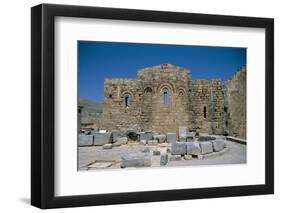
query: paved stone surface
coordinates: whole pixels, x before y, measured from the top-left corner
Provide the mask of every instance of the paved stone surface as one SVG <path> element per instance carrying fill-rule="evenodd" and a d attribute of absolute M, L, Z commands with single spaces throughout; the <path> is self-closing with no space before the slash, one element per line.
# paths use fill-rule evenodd
<path fill-rule="evenodd" d="M 135 152 L 139 152 L 143 150 L 145 146 L 138 144 L 127 144 L 121 146 L 106 150 L 100 146 L 78 147 L 78 166 L 79 170 L 87 170 L 87 165 L 96 161 L 113 162 L 111 166 L 105 169 L 120 169 L 121 156 L 127 153 Z M 168 161 L 166 167 L 188 166 L 201 165 L 212 165 L 235 164 L 239 164 L 246 163 L 246 145 L 230 141 L 225 141 L 228 148 L 228 151 L 218 156 L 207 158 L 200 160 L 197 158 L 193 158 L 190 160 Z M 151 167 L 160 167 L 160 156 L 153 156 L 152 152 L 150 152 L 151 160 Z M 152 150 L 157 149 L 164 149 L 160 152 L 170 149 L 165 147 L 160 147 L 157 145 L 152 145 L 148 148 Z M 169 158 L 172 154 L 167 153 Z M 94 168 L 90 170 L 95 170 Z"/>

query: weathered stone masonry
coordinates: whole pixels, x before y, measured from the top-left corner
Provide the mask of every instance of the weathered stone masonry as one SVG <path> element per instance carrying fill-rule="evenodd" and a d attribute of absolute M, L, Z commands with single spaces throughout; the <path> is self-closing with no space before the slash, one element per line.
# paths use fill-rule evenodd
<path fill-rule="evenodd" d="M 109 130 L 124 129 L 133 127 L 144 130 L 153 130 L 162 133 L 177 132 L 179 126 L 186 126 L 189 131 L 198 131 L 214 134 L 229 134 L 241 137 L 246 138 L 246 69 L 245 67 L 236 73 L 230 80 L 223 82 L 220 80 L 192 80 L 190 71 L 186 69 L 169 64 L 164 64 L 156 66 L 150 67 L 139 70 L 136 79 L 105 79 L 104 84 L 104 101 L 102 117 L 101 128 Z"/>

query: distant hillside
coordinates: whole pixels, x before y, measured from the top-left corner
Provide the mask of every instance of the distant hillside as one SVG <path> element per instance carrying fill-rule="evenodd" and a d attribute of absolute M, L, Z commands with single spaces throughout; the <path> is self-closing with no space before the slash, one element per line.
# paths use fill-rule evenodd
<path fill-rule="evenodd" d="M 83 111 L 91 112 L 100 113 L 102 112 L 102 104 L 91 100 L 80 98 L 78 100 L 78 104 L 79 106 L 83 106 Z"/>

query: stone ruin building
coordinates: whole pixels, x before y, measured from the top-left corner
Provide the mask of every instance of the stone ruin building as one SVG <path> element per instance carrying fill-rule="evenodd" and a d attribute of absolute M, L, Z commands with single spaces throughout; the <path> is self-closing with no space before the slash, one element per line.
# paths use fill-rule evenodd
<path fill-rule="evenodd" d="M 184 68 L 169 64 L 163 64 L 139 70 L 135 79 L 105 79 L 104 84 L 104 100 L 101 124 L 100 129 L 113 130 L 117 130 L 136 127 L 142 131 L 149 130 L 156 131 L 160 133 L 177 132 L 179 127 L 184 126 L 191 132 L 196 131 L 212 134 L 237 136 L 235 137 L 246 138 L 246 68 L 245 66 L 238 70 L 228 81 L 214 80 L 192 80 L 190 71 Z"/>

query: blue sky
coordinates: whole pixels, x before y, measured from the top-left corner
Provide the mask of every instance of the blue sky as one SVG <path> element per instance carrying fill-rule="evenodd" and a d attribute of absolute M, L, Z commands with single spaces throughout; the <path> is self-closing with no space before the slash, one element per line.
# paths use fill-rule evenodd
<path fill-rule="evenodd" d="M 246 48 L 211 47 L 201 46 L 172 45 L 152 44 L 128 43 L 104 42 L 82 41 L 78 41 L 78 93 L 79 97 L 92 100 L 97 102 L 102 103 L 103 99 L 103 84 L 104 78 L 137 78 L 137 70 L 150 66 L 162 64 L 172 64 L 189 69 L 191 72 L 192 79 L 220 79 L 225 80 L 230 78 L 242 65 L 246 65 Z"/>

